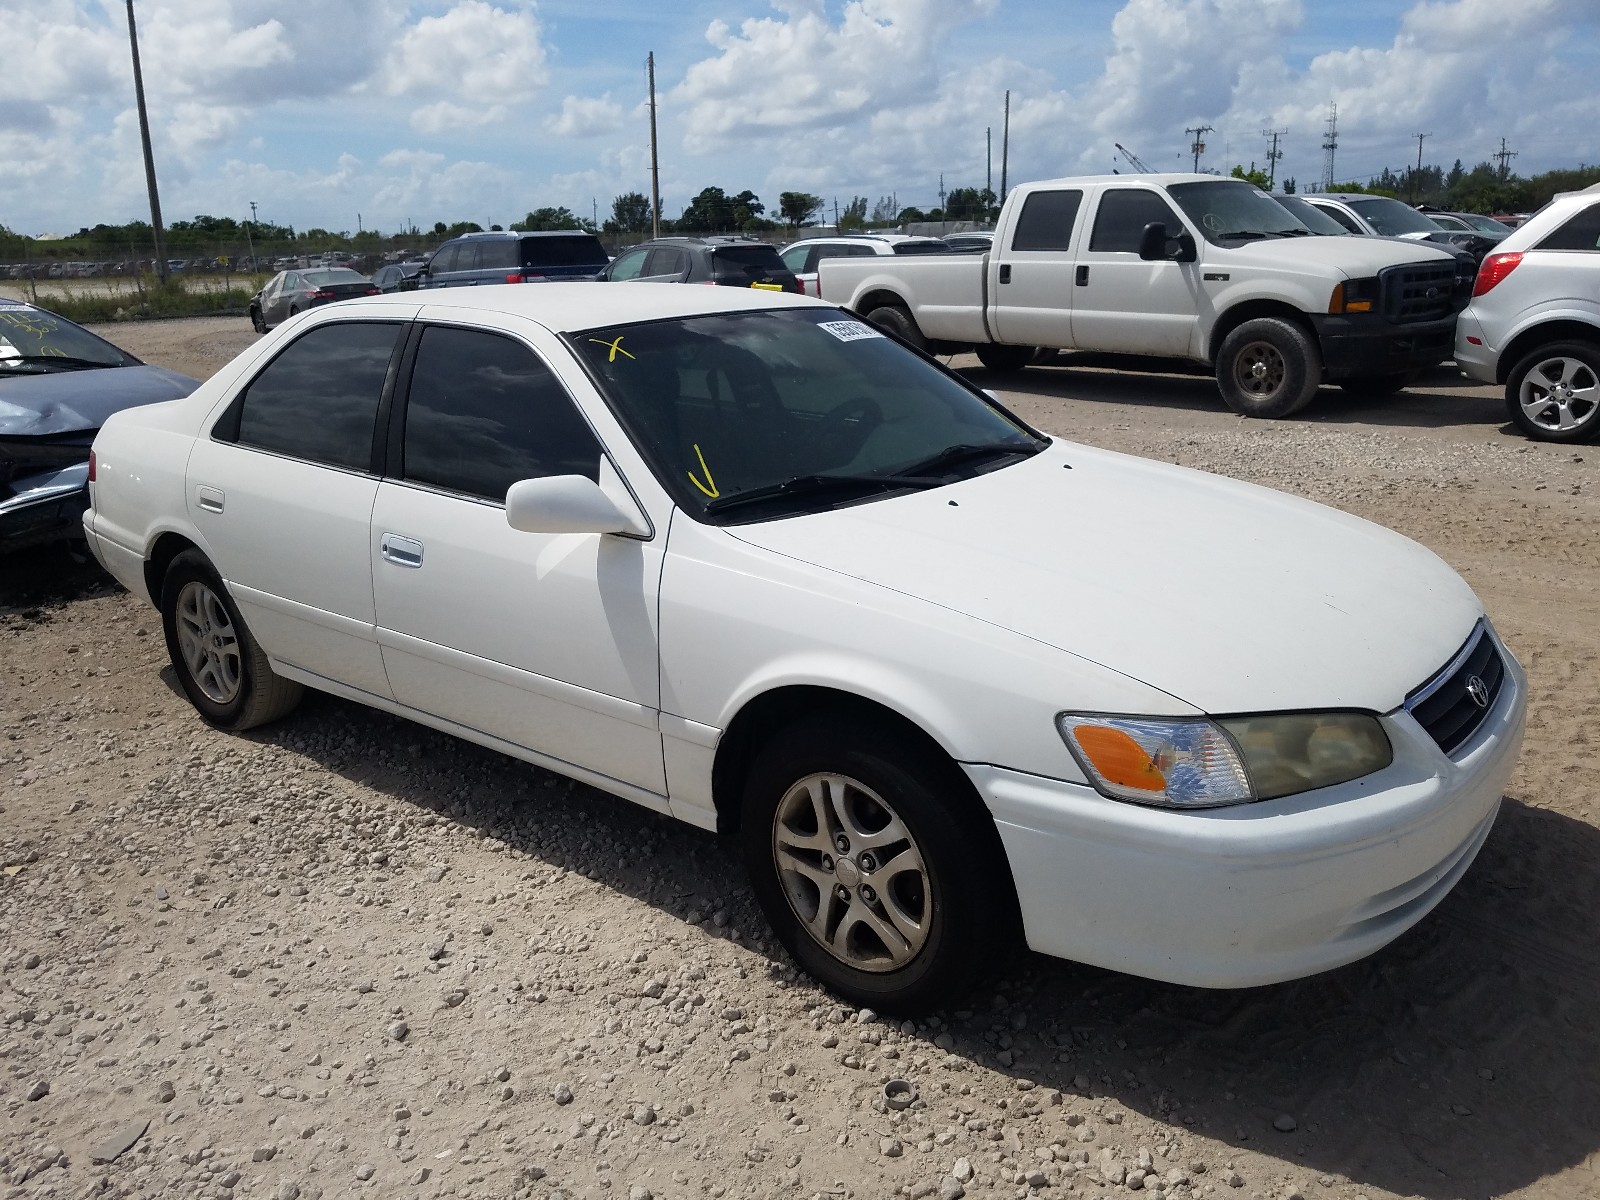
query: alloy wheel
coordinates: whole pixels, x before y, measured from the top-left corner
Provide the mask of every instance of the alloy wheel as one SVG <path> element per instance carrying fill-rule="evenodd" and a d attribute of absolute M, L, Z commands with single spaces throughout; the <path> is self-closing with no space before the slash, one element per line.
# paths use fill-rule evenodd
<path fill-rule="evenodd" d="M 1235 378 L 1240 388 L 1253 397 L 1266 398 L 1274 396 L 1283 387 L 1287 371 L 1283 356 L 1277 348 L 1265 341 L 1253 341 L 1241 348 L 1235 359 Z"/>
<path fill-rule="evenodd" d="M 238 695 L 242 684 L 241 656 L 237 635 L 227 611 L 216 592 L 202 581 L 189 581 L 180 591 L 176 606 L 176 635 L 185 666 L 191 678 L 207 698 L 220 705 L 230 704 Z"/>
<path fill-rule="evenodd" d="M 1563 433 L 1574 430 L 1593 420 L 1600 402 L 1600 383 L 1593 368 L 1579 358 L 1556 356 L 1537 363 L 1523 376 L 1517 399 L 1522 411 L 1531 423 L 1546 431 Z"/>

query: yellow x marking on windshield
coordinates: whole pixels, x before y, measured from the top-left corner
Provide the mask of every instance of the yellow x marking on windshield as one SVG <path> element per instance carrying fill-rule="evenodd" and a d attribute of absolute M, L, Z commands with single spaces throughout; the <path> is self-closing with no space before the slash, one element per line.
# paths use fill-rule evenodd
<path fill-rule="evenodd" d="M 705 476 L 706 483 L 702 483 L 692 471 L 687 472 L 688 477 L 693 485 L 704 494 L 712 499 L 717 498 L 720 494 L 701 450 L 697 443 L 693 447 Z"/>
<path fill-rule="evenodd" d="M 588 339 L 591 343 L 609 347 L 608 362 L 614 362 L 619 353 L 630 359 L 635 359 L 634 355 L 620 347 L 620 343 L 625 335 L 622 335 L 610 342 L 594 338 Z"/>

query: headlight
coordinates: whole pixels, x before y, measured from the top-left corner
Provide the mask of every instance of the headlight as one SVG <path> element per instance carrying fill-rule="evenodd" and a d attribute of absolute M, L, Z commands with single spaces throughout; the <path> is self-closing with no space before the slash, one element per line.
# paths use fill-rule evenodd
<path fill-rule="evenodd" d="M 1335 286 L 1331 295 L 1328 310 L 1329 314 L 1358 313 L 1372 312 L 1376 307 L 1381 295 L 1381 283 L 1375 276 L 1361 279 L 1347 280 Z"/>
<path fill-rule="evenodd" d="M 1152 718 L 1063 713 L 1056 718 L 1061 735 L 1093 786 L 1107 797 L 1166 807 L 1205 808 L 1275 798 L 1345 782 L 1378 771 L 1392 762 L 1392 748 L 1377 718 L 1362 713 L 1329 712 L 1280 714 L 1212 720 Z"/>

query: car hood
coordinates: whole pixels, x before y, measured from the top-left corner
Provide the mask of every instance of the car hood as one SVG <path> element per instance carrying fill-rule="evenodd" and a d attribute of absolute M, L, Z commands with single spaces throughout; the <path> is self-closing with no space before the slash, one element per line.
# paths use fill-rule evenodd
<path fill-rule="evenodd" d="M 1345 272 L 1351 279 L 1372 276 L 1383 268 L 1422 261 L 1432 261 L 1438 256 L 1451 256 L 1449 248 L 1423 241 L 1330 235 L 1278 238 L 1247 242 L 1227 249 L 1227 257 L 1273 267 L 1289 264 L 1300 270 L 1311 264 Z M 1206 257 L 1206 266 L 1212 266 L 1213 247 Z M 1224 265 L 1224 257 L 1217 256 L 1215 265 Z"/>
<path fill-rule="evenodd" d="M 182 398 L 200 386 L 199 381 L 160 367 L 139 365 L 122 367 L 65 371 L 40 375 L 0 375 L 0 436 L 44 436 L 98 429 L 112 413 L 131 407 Z"/>
<path fill-rule="evenodd" d="M 727 533 L 754 545 L 940 605 L 1120 672 L 1215 715 L 1285 709 L 1343 708 L 1388 712 L 1453 656 L 1483 612 L 1477 598 L 1456 573 L 1427 549 L 1387 529 L 1316 504 L 1233 480 L 1059 441 L 1026 462 L 952 485 L 817 514 L 728 528 Z"/>

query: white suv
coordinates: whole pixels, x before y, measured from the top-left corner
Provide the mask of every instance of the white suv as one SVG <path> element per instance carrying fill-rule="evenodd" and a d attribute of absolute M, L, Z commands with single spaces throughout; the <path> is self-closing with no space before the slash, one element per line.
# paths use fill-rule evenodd
<path fill-rule="evenodd" d="M 818 265 L 825 258 L 840 257 L 949 252 L 950 247 L 939 238 L 899 234 L 873 234 L 813 237 L 797 241 L 784 248 L 780 256 L 800 282 L 803 294 L 820 297 Z"/>
<path fill-rule="evenodd" d="M 1466 374 L 1481 381 L 1505 384 L 1509 417 L 1531 438 L 1559 442 L 1585 442 L 1600 432 L 1600 184 L 1579 192 L 1560 195 L 1504 239 L 1480 267 L 1470 305 L 1458 318 L 1455 361 Z"/>

